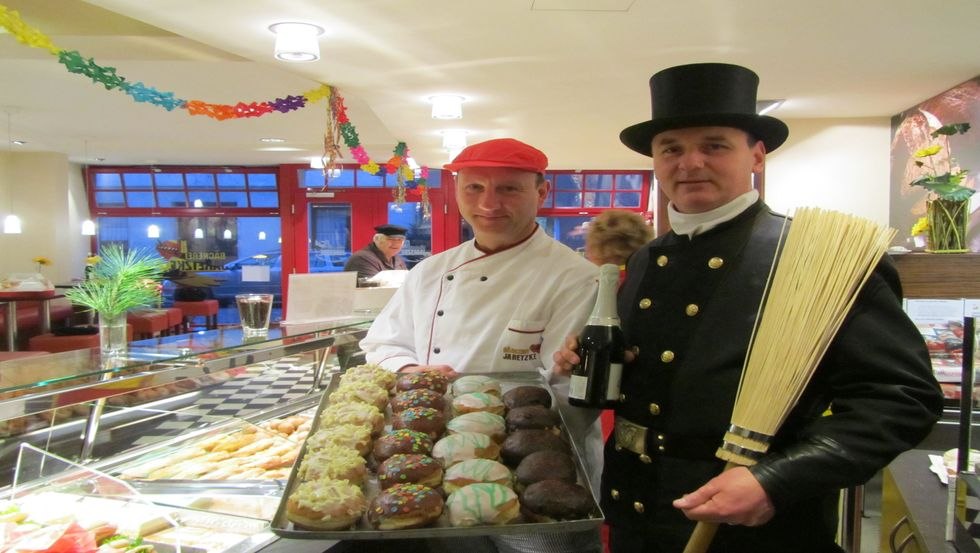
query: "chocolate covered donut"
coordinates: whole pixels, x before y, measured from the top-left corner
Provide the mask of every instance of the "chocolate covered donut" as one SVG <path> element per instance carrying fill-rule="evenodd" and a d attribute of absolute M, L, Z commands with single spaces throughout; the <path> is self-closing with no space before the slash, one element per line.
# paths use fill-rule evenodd
<path fill-rule="evenodd" d="M 378 467 L 377 474 L 380 487 L 385 489 L 398 484 L 419 484 L 434 488 L 442 484 L 443 474 L 443 469 L 441 464 L 433 458 L 426 455 L 412 454 L 397 454 L 388 458 Z"/>
<path fill-rule="evenodd" d="M 526 385 L 513 388 L 505 393 L 502 398 L 506 407 L 509 409 L 531 405 L 539 405 L 550 408 L 552 404 L 551 395 L 547 390 L 538 386 Z"/>
<path fill-rule="evenodd" d="M 433 442 L 427 434 L 408 429 L 398 429 L 382 436 L 375 441 L 373 448 L 373 456 L 379 464 L 395 454 L 419 454 L 428 455 L 432 452 Z"/>
<path fill-rule="evenodd" d="M 442 411 L 436 409 L 424 407 L 412 407 L 399 412 L 392 415 L 392 427 L 395 429 L 401 429 L 405 428 L 427 434 L 432 440 L 436 440 L 442 435 L 445 430 L 446 421 Z"/>
<path fill-rule="evenodd" d="M 557 431 L 560 425 L 560 415 L 555 411 L 541 405 L 535 404 L 512 408 L 508 411 L 505 419 L 508 431 L 514 431 L 524 429 L 546 429 Z"/>
<path fill-rule="evenodd" d="M 519 490 L 539 481 L 551 479 L 561 480 L 573 484 L 577 482 L 577 473 L 575 463 L 571 456 L 561 451 L 549 450 L 542 450 L 529 454 L 520 462 L 515 470 L 515 474 Z"/>
<path fill-rule="evenodd" d="M 502 444 L 501 455 L 505 463 L 515 467 L 528 455 L 537 451 L 548 450 L 554 450 L 567 453 L 571 450 L 561 437 L 547 430 L 531 429 L 529 430 L 519 430 L 508 435 Z"/>
<path fill-rule="evenodd" d="M 400 374 L 397 379 L 395 387 L 397 391 L 403 391 L 422 388 L 432 390 L 441 394 L 445 394 L 448 386 L 448 379 L 441 373 L 434 371 L 420 371 Z"/>
<path fill-rule="evenodd" d="M 376 529 L 385 530 L 416 528 L 426 526 L 436 521 L 442 513 L 444 505 L 444 501 L 441 495 L 430 487 L 414 484 L 397 484 L 383 491 L 376 496 L 367 512 L 368 520 Z"/>
<path fill-rule="evenodd" d="M 414 407 L 427 407 L 443 411 L 446 405 L 445 399 L 443 395 L 435 391 L 425 388 L 417 388 L 419 389 L 408 390 L 400 392 L 391 399 L 390 403 L 391 411 L 395 413 Z"/>
<path fill-rule="evenodd" d="M 521 512 L 528 520 L 536 522 L 549 522 L 565 520 L 573 520 L 585 518 L 591 513 L 594 503 L 591 493 L 583 487 L 559 480 L 549 479 L 532 484 L 526 488 L 520 496 Z"/>

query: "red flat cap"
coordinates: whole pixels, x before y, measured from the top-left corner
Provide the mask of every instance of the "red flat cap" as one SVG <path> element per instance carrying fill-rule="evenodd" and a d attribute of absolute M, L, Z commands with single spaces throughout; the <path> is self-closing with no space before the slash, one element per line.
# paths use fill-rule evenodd
<path fill-rule="evenodd" d="M 459 153 L 452 162 L 443 166 L 446 169 L 455 172 L 462 168 L 473 167 L 503 167 L 539 173 L 543 173 L 546 169 L 548 162 L 547 156 L 539 150 L 523 142 L 510 138 L 502 138 L 489 140 L 468 146 Z"/>

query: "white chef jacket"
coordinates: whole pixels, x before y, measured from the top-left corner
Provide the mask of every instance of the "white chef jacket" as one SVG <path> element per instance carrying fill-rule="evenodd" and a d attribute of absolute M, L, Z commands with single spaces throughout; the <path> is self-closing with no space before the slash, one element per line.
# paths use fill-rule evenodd
<path fill-rule="evenodd" d="M 410 364 L 448 365 L 458 372 L 496 372 L 537 371 L 553 366 L 552 354 L 560 348 L 566 336 L 580 332 L 593 306 L 597 287 L 598 268 L 538 227 L 529 238 L 504 250 L 488 254 L 477 249 L 473 240 L 424 260 L 409 271 L 405 281 L 377 317 L 359 346 L 366 352 L 366 360 L 393 371 Z M 582 454 L 588 464 L 593 486 L 598 487 L 598 472 L 601 465 L 601 431 L 597 422 L 597 411 L 570 407 L 567 403 L 567 376 L 551 381 L 570 434 L 581 444 L 587 444 Z"/>

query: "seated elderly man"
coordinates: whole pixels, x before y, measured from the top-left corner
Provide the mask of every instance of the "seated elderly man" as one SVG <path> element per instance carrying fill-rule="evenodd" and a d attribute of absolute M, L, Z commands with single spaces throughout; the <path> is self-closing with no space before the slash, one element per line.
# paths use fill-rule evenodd
<path fill-rule="evenodd" d="M 385 270 L 407 270 L 405 259 L 398 255 L 405 243 L 407 228 L 398 225 L 386 224 L 374 227 L 376 232 L 371 243 L 351 255 L 344 267 L 344 271 L 356 271 L 359 283 Z"/>

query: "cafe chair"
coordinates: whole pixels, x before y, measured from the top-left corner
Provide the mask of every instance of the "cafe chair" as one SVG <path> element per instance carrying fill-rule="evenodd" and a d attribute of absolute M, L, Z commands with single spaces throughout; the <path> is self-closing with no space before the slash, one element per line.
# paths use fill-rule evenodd
<path fill-rule="evenodd" d="M 219 300 L 208 299 L 197 301 L 173 301 L 173 307 L 180 309 L 183 315 L 183 324 L 185 332 L 190 332 L 192 328 L 192 320 L 196 317 L 203 317 L 205 322 L 204 327 L 209 330 L 217 328 L 217 320 L 219 308 Z"/>

